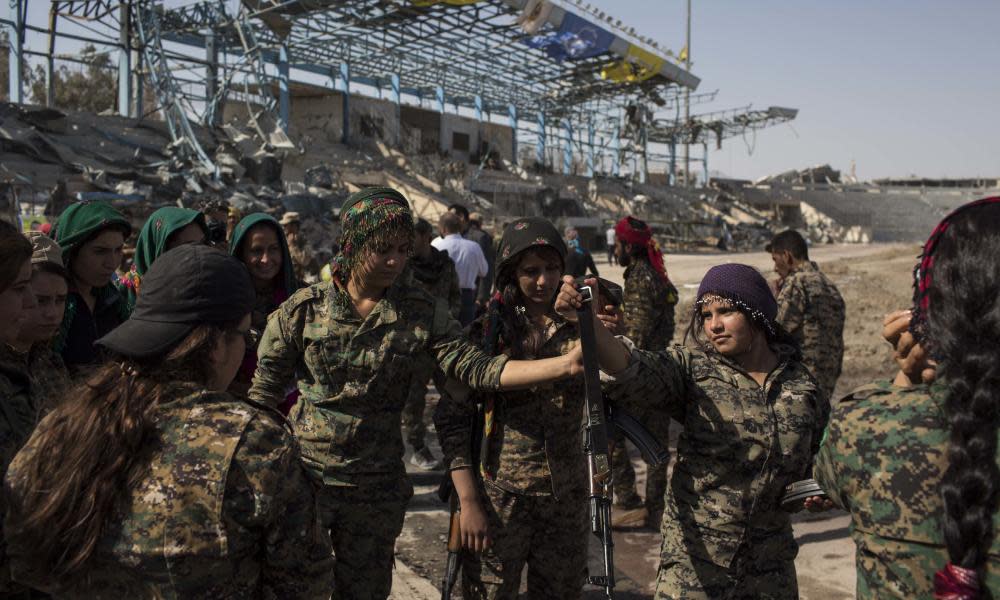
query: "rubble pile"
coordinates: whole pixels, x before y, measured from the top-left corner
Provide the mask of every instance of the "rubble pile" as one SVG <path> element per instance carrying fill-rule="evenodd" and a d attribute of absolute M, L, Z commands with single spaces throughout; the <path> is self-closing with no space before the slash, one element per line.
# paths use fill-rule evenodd
<path fill-rule="evenodd" d="M 384 185 L 395 187 L 410 199 L 415 215 L 435 222 L 451 203 L 461 203 L 484 215 L 485 226 L 498 232 L 505 223 L 519 216 L 538 215 L 586 230 L 595 245 L 607 224 L 629 213 L 650 222 L 665 247 L 734 246 L 741 248 L 762 246 L 770 236 L 771 216 L 742 203 L 739 198 L 713 190 L 694 190 L 631 182 L 623 178 L 579 176 L 530 172 L 499 157 L 476 164 L 455 160 L 438 152 L 406 152 L 388 145 L 378 137 L 356 139 L 349 147 L 340 143 L 337 135 L 323 126 L 295 131 L 295 149 L 285 151 L 262 146 L 250 132 L 233 122 L 217 128 L 195 127 L 195 134 L 214 169 L 207 168 L 204 161 L 186 158 L 173 143 L 165 122 L 59 111 L 45 108 L 0 103 L 0 200 L 8 199 L 6 211 L 55 215 L 72 199 L 98 197 L 113 200 L 139 225 L 153 209 L 169 204 L 197 207 L 220 201 L 242 212 L 264 211 L 279 216 L 289 210 L 302 215 L 302 237 L 318 256 L 328 256 L 336 240 L 336 218 L 344 198 L 365 186 Z"/>

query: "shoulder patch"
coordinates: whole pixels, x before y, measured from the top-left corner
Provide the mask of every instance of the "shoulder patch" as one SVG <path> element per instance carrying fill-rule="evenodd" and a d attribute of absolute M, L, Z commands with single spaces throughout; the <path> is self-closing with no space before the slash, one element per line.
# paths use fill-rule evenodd
<path fill-rule="evenodd" d="M 333 286 L 332 282 L 320 282 L 304 288 L 301 288 L 295 292 L 281 305 L 286 313 L 290 313 L 302 305 L 311 301 L 322 299 L 329 293 L 330 286 Z"/>
<path fill-rule="evenodd" d="M 865 400 L 875 396 L 892 394 L 894 390 L 890 381 L 884 380 L 860 386 L 848 394 L 842 397 L 838 402 L 848 402 Z"/>

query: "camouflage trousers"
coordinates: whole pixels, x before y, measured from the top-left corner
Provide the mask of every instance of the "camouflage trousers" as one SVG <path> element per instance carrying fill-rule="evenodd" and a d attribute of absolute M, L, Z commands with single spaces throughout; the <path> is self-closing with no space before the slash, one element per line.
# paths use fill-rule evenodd
<path fill-rule="evenodd" d="M 425 423 L 424 416 L 426 405 L 426 398 L 429 376 L 425 378 L 414 376 L 411 381 L 409 392 L 402 414 L 402 422 L 405 441 L 416 451 L 426 447 L 427 427 Z"/>
<path fill-rule="evenodd" d="M 335 558 L 335 584 L 333 598 L 337 600 L 386 600 L 391 589 L 395 542 L 402 530 L 406 507 L 413 491 L 409 481 L 405 476 L 395 480 L 356 487 L 324 486 L 319 494 L 320 517 L 324 528 L 330 532 Z"/>
<path fill-rule="evenodd" d="M 680 530 L 669 526 L 665 522 L 661 529 L 664 533 L 654 599 L 659 600 L 677 599 L 708 600 L 798 600 L 798 590 L 794 559 L 796 551 L 794 546 L 786 551 L 773 552 L 769 549 L 745 547 L 738 551 L 730 567 L 722 566 L 693 554 L 678 534 Z"/>
<path fill-rule="evenodd" d="M 636 505 L 639 501 L 636 489 L 636 475 L 629 454 L 627 444 L 630 445 L 624 436 L 615 439 L 615 446 L 611 456 L 613 489 L 615 502 L 622 506 Z M 658 519 L 664 508 L 667 479 L 668 461 L 657 467 L 647 466 L 644 506 L 653 519 Z M 644 423 L 665 448 L 669 443 L 670 418 L 661 415 L 656 418 L 646 419 Z"/>
<path fill-rule="evenodd" d="M 432 379 L 432 375 L 436 376 L 435 371 L 436 364 L 428 359 L 417 359 L 421 361 L 413 371 L 409 384 L 409 390 L 402 414 L 402 421 L 404 437 L 407 443 L 416 451 L 426 447 L 427 427 L 424 418 L 428 388 L 428 384 Z"/>
<path fill-rule="evenodd" d="M 548 600 L 578 599 L 582 592 L 587 570 L 588 514 L 584 493 L 558 500 L 551 496 L 528 496 L 507 492 L 487 483 L 485 491 L 487 515 L 494 545 L 480 556 L 465 551 L 462 556 L 462 590 L 464 599 L 517 599 L 522 571 L 527 563 L 527 593 L 529 598 L 544 598 Z"/>

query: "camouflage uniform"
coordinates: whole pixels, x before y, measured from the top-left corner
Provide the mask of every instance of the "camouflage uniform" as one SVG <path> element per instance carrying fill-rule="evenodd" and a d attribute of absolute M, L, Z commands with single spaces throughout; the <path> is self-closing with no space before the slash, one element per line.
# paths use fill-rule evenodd
<path fill-rule="evenodd" d="M 296 278 L 300 281 L 304 281 L 310 276 L 317 277 L 319 270 L 319 266 L 316 258 L 311 251 L 306 245 L 300 234 L 296 239 L 296 243 L 289 243 L 288 248 L 292 261 Z"/>
<path fill-rule="evenodd" d="M 496 389 L 507 357 L 488 357 L 465 341 L 444 300 L 436 299 L 400 278 L 364 320 L 357 317 L 349 294 L 332 283 L 321 283 L 298 291 L 271 316 L 259 347 L 258 366 L 249 397 L 274 406 L 281 402 L 288 382 L 298 373 L 299 400 L 289 415 L 303 446 L 303 462 L 325 484 L 320 497 L 324 527 L 331 531 L 337 560 L 335 593 L 343 599 L 387 598 L 390 589 L 394 541 L 401 530 L 405 506 L 412 494 L 402 461 L 404 449 L 401 433 L 400 417 L 414 372 L 428 355 L 443 371 L 477 388 Z"/>
<path fill-rule="evenodd" d="M 676 347 L 658 352 L 633 351 L 630 367 L 616 377 L 605 377 L 618 384 L 608 390 L 612 399 L 640 410 L 661 409 L 683 425 L 661 527 L 663 537 L 656 598 L 798 598 L 794 562 L 797 550 L 788 514 L 779 507 L 785 486 L 806 477 L 825 423 L 813 378 L 793 357 L 793 348 L 774 346 L 780 362 L 762 387 L 733 362 L 718 354 Z"/>
<path fill-rule="evenodd" d="M 857 594 L 858 598 L 931 598 L 934 592 L 933 575 L 949 561 L 942 533 L 943 505 L 940 488 L 947 465 L 948 426 L 943 407 L 945 388 L 939 384 L 899 388 L 886 381 L 860 387 L 837 404 L 816 460 L 814 475 L 834 503 L 852 515 L 851 533 L 856 544 Z M 994 538 L 986 567 L 986 588 L 1000 590 L 1000 538 Z M 993 515 L 995 531 L 1000 531 L 1000 513 Z"/>
<path fill-rule="evenodd" d="M 40 404 L 27 369 L 24 357 L 6 345 L 0 344 L 0 477 L 5 475 L 16 454 L 28 439 L 38 419 Z M 10 566 L 5 547 L 0 547 L 0 596 L 29 593 L 23 587 L 13 583 L 10 578 Z"/>
<path fill-rule="evenodd" d="M 779 308 L 776 320 L 799 344 L 802 352 L 802 362 L 816 378 L 822 397 L 828 401 L 832 398 L 836 383 L 841 371 L 844 346 L 843 331 L 845 316 L 845 304 L 837 288 L 818 268 L 814 262 L 801 262 L 784 280 L 777 298 Z"/>
<path fill-rule="evenodd" d="M 678 298 L 677 291 L 673 284 L 663 279 L 646 260 L 633 259 L 633 263 L 625 270 L 625 279 L 623 310 L 625 334 L 638 348 L 653 351 L 669 348 L 674 334 L 675 322 L 675 308 Z M 638 503 L 634 472 L 624 438 L 618 436 L 612 456 L 614 494 L 619 503 L 626 506 Z M 645 505 L 652 522 L 657 522 L 663 510 L 668 464 L 664 464 L 657 468 L 647 467 Z M 659 411 L 654 411 L 646 415 L 639 415 L 650 432 L 665 446 L 669 443 L 670 417 Z"/>
<path fill-rule="evenodd" d="M 434 418 L 448 470 L 477 467 L 480 456 L 472 457 L 473 427 L 477 427 L 475 405 L 479 402 L 493 403 L 492 433 L 486 442 L 480 489 L 495 545 L 480 556 L 462 552 L 463 596 L 467 598 L 516 598 L 524 564 L 528 565 L 528 596 L 534 598 L 579 598 L 586 574 L 588 522 L 586 464 L 582 449 L 581 429 L 585 400 L 582 378 L 518 391 L 471 395 L 456 393 L 453 383 L 446 386 Z M 555 357 L 567 353 L 579 338 L 575 326 L 556 316 L 545 333 L 546 339 L 535 358 Z M 472 340 L 483 340 L 484 316 L 469 326 Z"/>
<path fill-rule="evenodd" d="M 70 387 L 71 383 L 70 376 L 61 356 L 55 352 L 50 343 L 34 344 L 27 355 L 22 358 L 26 361 L 26 372 L 30 379 L 30 388 L 39 410 L 51 409 L 61 399 L 60 395 Z"/>
<path fill-rule="evenodd" d="M 9 543 L 14 578 L 58 596 L 96 598 L 233 598 L 237 597 L 328 598 L 332 589 L 332 560 L 329 542 L 319 526 L 313 485 L 301 463 L 298 446 L 285 420 L 274 411 L 240 402 L 227 394 L 201 391 L 193 384 L 176 383 L 153 410 L 156 444 L 148 457 L 149 471 L 121 504 L 98 541 L 91 568 L 73 580 L 57 582 L 47 570 L 39 570 L 23 553 L 33 541 L 12 536 Z M 33 447 L 33 437 L 12 465 L 7 483 L 9 492 L 24 502 L 34 501 L 19 479 L 19 465 Z M 47 420 L 43 420 L 37 430 L 44 431 Z"/>
<path fill-rule="evenodd" d="M 431 247 L 429 259 L 412 256 L 402 277 L 412 277 L 412 283 L 426 290 L 432 297 L 446 299 L 453 317 L 457 319 L 461 305 L 460 292 L 456 268 L 446 252 Z M 403 425 L 407 441 L 415 451 L 425 447 L 427 430 L 424 420 L 427 386 L 435 365 L 432 360 L 427 360 L 423 366 L 423 373 L 417 369 L 412 380 L 402 416 Z"/>

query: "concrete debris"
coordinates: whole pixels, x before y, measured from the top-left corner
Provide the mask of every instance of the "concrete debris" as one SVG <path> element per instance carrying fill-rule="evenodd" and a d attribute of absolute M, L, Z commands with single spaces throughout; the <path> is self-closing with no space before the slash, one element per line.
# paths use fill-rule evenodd
<path fill-rule="evenodd" d="M 279 149 L 287 144 L 261 146 L 251 131 L 229 124 L 216 128 L 196 127 L 195 134 L 219 172 L 207 174 L 197 161 L 185 160 L 172 145 L 164 122 L 65 112 L 45 108 L 0 104 L 0 199 L 17 199 L 10 207 L 57 214 L 81 193 L 110 193 L 139 224 L 155 208 L 169 204 L 197 207 L 219 202 L 235 207 L 242 213 L 265 211 L 278 216 L 289 210 L 302 215 L 302 237 L 318 257 L 327 258 L 336 241 L 336 225 L 340 207 L 349 194 L 366 186 L 387 185 L 399 189 L 410 201 L 415 215 L 435 223 L 451 204 L 460 203 L 484 215 L 484 226 L 498 234 L 506 223 L 520 216 L 545 216 L 561 227 L 573 223 L 581 232 L 581 243 L 590 248 L 603 248 L 605 227 L 628 213 L 650 222 L 664 248 L 704 248 L 750 249 L 763 247 L 774 232 L 790 225 L 805 229 L 812 241 L 867 241 L 871 236 L 859 227 L 839 226 L 836 220 L 776 189 L 800 181 L 837 181 L 840 174 L 827 166 L 775 175 L 770 192 L 740 180 L 714 180 L 715 189 L 693 189 L 607 177 L 589 177 L 530 171 L 487 150 L 461 161 L 421 142 L 413 131 L 405 129 L 395 146 L 392 131 L 372 126 L 372 136 L 354 135 L 349 146 L 339 142 L 343 133 L 318 116 L 313 125 L 301 123 L 293 132 L 298 151 Z"/>

